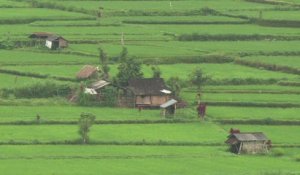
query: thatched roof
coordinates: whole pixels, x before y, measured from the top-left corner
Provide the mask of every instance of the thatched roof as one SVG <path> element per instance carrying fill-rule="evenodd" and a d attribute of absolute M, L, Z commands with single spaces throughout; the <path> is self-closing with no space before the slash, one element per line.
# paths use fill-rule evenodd
<path fill-rule="evenodd" d="M 43 32 L 36 32 L 32 33 L 30 36 L 29 34 L 29 38 L 34 38 L 45 39 L 51 36 L 53 36 L 53 33 Z"/>
<path fill-rule="evenodd" d="M 97 67 L 96 67 L 89 65 L 85 65 L 77 74 L 76 78 L 79 79 L 85 79 L 89 78 L 95 74 L 98 70 Z"/>
<path fill-rule="evenodd" d="M 129 80 L 128 85 L 129 83 L 128 88 L 132 90 L 135 95 L 163 95 L 165 94 L 160 91 L 167 88 L 166 87 L 166 86 L 163 79 L 161 78 L 141 78 L 139 79 L 133 79 Z"/>
<path fill-rule="evenodd" d="M 261 132 L 253 132 L 251 133 L 235 133 L 231 134 L 228 138 L 230 138 L 225 142 L 229 144 L 234 144 L 238 142 L 242 142 L 257 141 L 268 141 L 268 138 Z"/>

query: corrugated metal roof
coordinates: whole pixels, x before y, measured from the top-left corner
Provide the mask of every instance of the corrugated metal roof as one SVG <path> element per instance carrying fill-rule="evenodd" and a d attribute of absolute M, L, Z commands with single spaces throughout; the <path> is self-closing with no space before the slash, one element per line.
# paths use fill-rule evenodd
<path fill-rule="evenodd" d="M 92 83 L 90 87 L 91 87 L 91 88 L 96 90 L 101 88 L 105 86 L 111 84 L 109 82 L 102 80 Z"/>
<path fill-rule="evenodd" d="M 173 105 L 177 103 L 177 101 L 173 99 L 170 100 L 165 103 L 159 106 L 162 108 L 166 108 Z"/>

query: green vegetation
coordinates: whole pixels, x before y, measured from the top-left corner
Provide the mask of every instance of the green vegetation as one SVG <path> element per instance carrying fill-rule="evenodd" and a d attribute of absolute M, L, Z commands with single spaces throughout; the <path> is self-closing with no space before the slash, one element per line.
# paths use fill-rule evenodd
<path fill-rule="evenodd" d="M 164 175 L 177 174 L 204 174 L 295 175 L 300 173 L 299 163 L 300 155 L 299 127 L 300 123 L 300 63 L 299 0 L 270 1 L 262 0 L 170 0 L 45 0 L 0 0 L 0 139 L 0 174 L 11 175 L 98 174 L 160 174 Z M 172 97 L 180 102 L 173 118 L 162 117 L 160 109 L 128 108 L 123 107 L 121 98 L 116 98 L 124 93 L 116 84 L 118 79 L 121 86 L 126 85 L 129 78 L 143 76 L 147 78 L 154 77 L 162 77 L 169 88 L 176 96 Z M 224 142 L 227 138 L 230 128 L 237 128 L 244 132 L 263 132 L 272 142 L 272 148 L 268 153 L 261 155 L 236 155 L 229 152 L 228 147 Z M 98 95 L 84 94 L 85 87 L 89 87 L 94 80 L 76 80 L 76 74 L 84 65 L 91 65 L 99 68 L 100 79 L 104 79 L 112 83 L 98 90 Z M 45 46 L 45 41 L 34 41 L 28 36 L 35 32 L 49 32 L 64 37 L 68 42 L 68 48 L 49 51 Z M 196 109 L 197 94 L 201 87 L 201 102 L 207 103 L 205 120 L 199 120 Z"/>

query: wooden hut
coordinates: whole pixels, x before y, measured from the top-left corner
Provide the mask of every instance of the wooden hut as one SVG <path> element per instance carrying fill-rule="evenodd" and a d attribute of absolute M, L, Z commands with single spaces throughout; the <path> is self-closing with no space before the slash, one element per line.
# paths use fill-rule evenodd
<path fill-rule="evenodd" d="M 170 100 L 165 103 L 161 105 L 160 106 L 160 107 L 162 110 L 161 114 L 164 116 L 174 115 L 176 113 L 176 109 L 177 101 L 173 99 Z"/>
<path fill-rule="evenodd" d="M 129 89 L 133 94 L 133 96 L 135 107 L 158 107 L 168 101 L 171 94 L 171 91 L 167 90 L 167 88 L 162 78 L 141 78 L 139 79 L 133 79 L 129 80 L 127 89 Z"/>
<path fill-rule="evenodd" d="M 50 49 L 55 49 L 68 47 L 68 41 L 62 37 L 60 36 L 49 36 L 46 40 L 46 44 L 44 45 Z"/>
<path fill-rule="evenodd" d="M 90 65 L 86 65 L 77 73 L 76 78 L 79 79 L 84 79 L 97 78 L 98 74 L 98 68 Z"/>
<path fill-rule="evenodd" d="M 228 141 L 224 142 L 230 145 L 230 150 L 234 153 L 238 154 L 245 153 L 251 154 L 260 153 L 264 153 L 268 152 L 268 141 L 269 141 L 265 135 L 261 132 L 253 132 L 249 133 L 243 132 L 245 133 L 233 133 L 229 135 L 227 140 Z"/>

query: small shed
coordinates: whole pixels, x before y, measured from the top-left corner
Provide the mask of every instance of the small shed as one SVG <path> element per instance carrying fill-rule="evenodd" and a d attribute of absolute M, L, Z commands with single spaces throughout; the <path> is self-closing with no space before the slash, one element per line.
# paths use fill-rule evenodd
<path fill-rule="evenodd" d="M 130 89 L 131 92 L 133 92 L 134 98 L 133 96 L 135 106 L 144 107 L 161 107 L 159 106 L 165 103 L 169 100 L 171 93 L 172 92 L 168 91 L 163 79 L 161 78 L 140 78 L 138 79 L 133 79 L 129 80 L 127 89 Z"/>
<path fill-rule="evenodd" d="M 48 38 L 49 37 L 55 35 L 53 33 L 45 32 L 35 32 L 31 34 L 30 33 L 29 38 L 34 39 L 44 39 L 44 40 Z"/>
<path fill-rule="evenodd" d="M 98 68 L 90 65 L 86 65 L 77 73 L 76 78 L 78 79 L 82 79 L 97 78 L 98 74 Z"/>
<path fill-rule="evenodd" d="M 176 109 L 177 101 L 173 99 L 170 100 L 165 103 L 161 105 L 160 106 L 160 107 L 162 110 L 161 114 L 164 116 L 169 115 L 174 115 L 176 113 Z"/>
<path fill-rule="evenodd" d="M 268 138 L 261 132 L 252 132 L 248 133 L 244 132 L 242 133 L 233 133 L 228 136 L 228 138 L 225 143 L 226 143 L 231 146 L 230 147 L 231 152 L 238 154 L 245 153 L 251 154 L 260 153 L 267 153 L 268 151 Z"/>
<path fill-rule="evenodd" d="M 68 41 L 62 37 L 60 36 L 49 36 L 46 40 L 46 44 L 44 45 L 50 49 L 55 49 L 68 47 Z"/>

